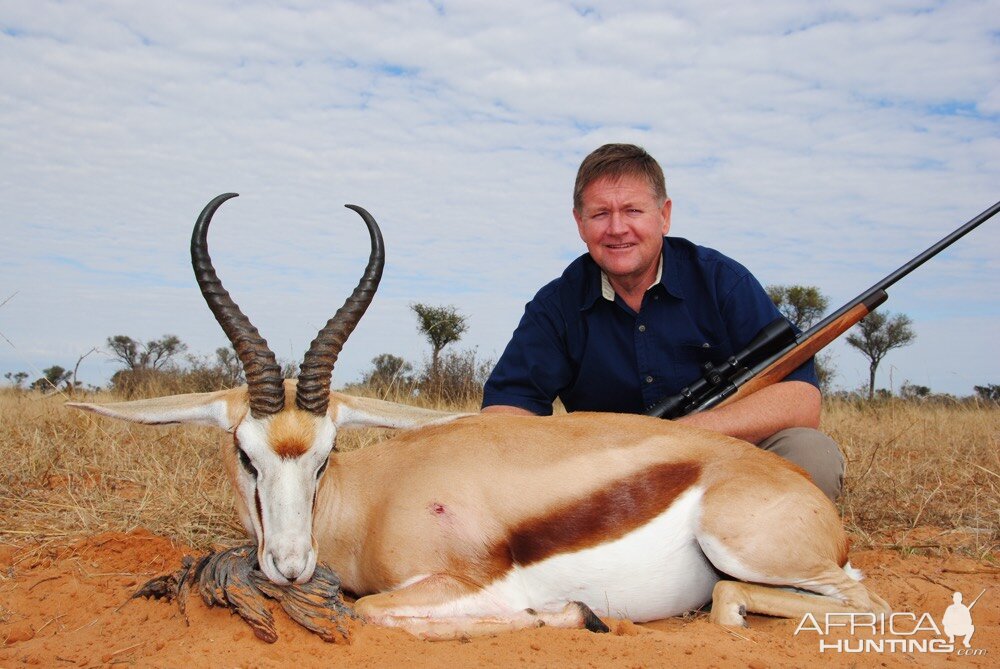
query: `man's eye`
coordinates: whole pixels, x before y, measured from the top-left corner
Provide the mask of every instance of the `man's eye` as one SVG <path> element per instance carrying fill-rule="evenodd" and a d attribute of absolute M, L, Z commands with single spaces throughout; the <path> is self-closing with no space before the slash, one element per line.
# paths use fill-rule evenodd
<path fill-rule="evenodd" d="M 237 447 L 237 450 L 240 462 L 245 471 L 253 477 L 258 478 L 258 472 L 252 463 L 249 457 L 242 448 Z"/>

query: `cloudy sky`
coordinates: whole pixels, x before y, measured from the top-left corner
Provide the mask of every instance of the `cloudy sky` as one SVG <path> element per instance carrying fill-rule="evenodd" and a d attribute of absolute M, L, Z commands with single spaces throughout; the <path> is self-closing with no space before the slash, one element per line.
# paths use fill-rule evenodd
<path fill-rule="evenodd" d="M 334 385 L 356 380 L 375 355 L 388 351 L 418 362 L 426 355 L 409 303 L 453 304 L 469 317 L 471 328 L 462 343 L 485 357 L 498 356 L 532 294 L 583 250 L 570 214 L 572 180 L 586 153 L 608 140 L 640 143 L 663 163 L 674 204 L 673 232 L 736 257 L 764 282 L 818 285 L 837 307 L 1000 198 L 1000 0 L 949 2 L 890 1 L 653 2 L 471 1 L 352 2 L 176 0 L 172 2 L 1 0 L 0 5 L 0 304 L 0 373 L 73 365 L 79 356 L 118 333 L 145 340 L 172 332 L 203 354 L 226 343 L 194 285 L 187 252 L 191 227 L 203 205 L 220 192 L 239 192 L 216 216 L 210 241 L 218 273 L 281 359 L 296 359 L 354 286 L 368 256 L 364 226 L 344 203 L 358 203 L 376 215 L 385 235 L 389 258 L 379 296 L 339 358 Z M 908 381 L 966 395 L 975 384 L 1000 383 L 1000 216 L 897 285 L 883 309 L 910 315 L 919 337 L 914 346 L 891 353 L 880 370 L 880 386 Z M 854 388 L 867 379 L 866 361 L 840 343 L 833 347 L 841 387 Z M 116 368 L 106 355 L 91 355 L 80 365 L 81 380 L 103 384 Z"/>

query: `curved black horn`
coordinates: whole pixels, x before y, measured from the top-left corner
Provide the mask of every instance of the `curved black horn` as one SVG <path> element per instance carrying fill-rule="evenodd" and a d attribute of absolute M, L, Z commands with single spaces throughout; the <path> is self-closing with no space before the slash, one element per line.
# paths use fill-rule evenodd
<path fill-rule="evenodd" d="M 319 415 L 324 414 L 328 409 L 332 370 L 345 342 L 357 325 L 373 298 L 382 274 L 385 261 L 384 245 L 380 230 L 374 218 L 364 209 L 355 205 L 344 205 L 359 214 L 367 225 L 371 239 L 371 251 L 368 264 L 361 279 L 350 297 L 320 331 L 311 344 L 300 367 L 296 400 L 296 405 L 301 409 Z"/>
<path fill-rule="evenodd" d="M 282 373 L 274 355 L 263 338 L 223 287 L 214 269 L 208 252 L 207 235 L 212 216 L 222 203 L 239 195 L 233 192 L 218 196 L 208 203 L 199 216 L 194 228 L 191 241 L 191 257 L 195 275 L 202 293 L 210 309 L 232 344 L 243 366 L 249 389 L 249 403 L 252 416 L 259 418 L 279 412 L 284 407 L 284 395 Z"/>

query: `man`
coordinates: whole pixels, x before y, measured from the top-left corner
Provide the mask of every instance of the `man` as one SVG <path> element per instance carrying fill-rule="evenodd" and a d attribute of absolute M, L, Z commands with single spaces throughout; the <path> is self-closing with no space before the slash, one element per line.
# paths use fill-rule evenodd
<path fill-rule="evenodd" d="M 581 164 L 575 184 L 573 214 L 588 253 L 574 261 L 559 278 L 542 288 L 526 307 L 525 313 L 484 388 L 483 412 L 549 415 L 558 396 L 568 411 L 585 410 L 641 413 L 661 398 L 673 394 L 700 377 L 704 362 L 720 362 L 743 348 L 766 324 L 781 316 L 755 278 L 739 264 L 716 251 L 669 236 L 671 205 L 660 166 L 642 147 L 610 143 L 589 154 Z M 817 430 L 821 400 L 814 368 L 810 361 L 776 384 L 728 405 L 678 419 L 682 422 L 721 432 L 759 445 L 800 465 L 832 500 L 840 493 L 844 461 L 835 443 Z"/>
<path fill-rule="evenodd" d="M 966 606 L 962 603 L 963 597 L 962 592 L 953 592 L 953 604 L 946 609 L 942 619 L 944 630 L 950 644 L 954 644 L 955 636 L 963 637 L 963 644 L 965 648 L 971 648 L 970 642 L 975 630 L 971 616 L 971 606 Z M 971 605 L 975 606 L 976 601 Z"/>

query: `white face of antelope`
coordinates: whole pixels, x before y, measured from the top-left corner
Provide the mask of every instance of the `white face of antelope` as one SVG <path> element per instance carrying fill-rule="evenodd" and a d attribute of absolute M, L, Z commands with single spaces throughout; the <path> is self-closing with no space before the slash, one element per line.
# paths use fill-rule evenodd
<path fill-rule="evenodd" d="M 275 356 L 261 335 L 223 287 L 209 256 L 207 237 L 209 225 L 216 210 L 236 193 L 219 194 L 202 210 L 192 231 L 191 258 L 196 278 L 205 301 L 235 349 L 244 369 L 247 382 L 247 412 L 234 431 L 235 461 L 229 461 L 234 484 L 240 496 L 244 525 L 257 537 L 259 566 L 270 580 L 279 584 L 307 582 L 315 569 L 316 551 L 312 536 L 312 518 L 318 483 L 333 447 L 336 429 L 328 413 L 331 376 L 338 354 L 372 300 L 381 277 L 385 259 L 384 245 L 378 225 L 368 212 L 355 205 L 346 205 L 361 216 L 370 232 L 371 248 L 366 269 L 350 297 L 319 332 L 302 359 L 297 384 L 285 383 Z M 294 385 L 294 403 L 288 395 Z"/>
<path fill-rule="evenodd" d="M 303 583 L 311 579 L 316 563 L 316 548 L 312 534 L 313 512 L 319 482 L 325 470 L 334 445 L 337 428 L 327 414 L 320 416 L 293 409 L 287 409 L 276 414 L 259 419 L 247 414 L 234 432 L 234 444 L 237 463 L 234 469 L 234 485 L 244 504 L 244 523 L 257 539 L 259 568 L 275 584 Z"/>

